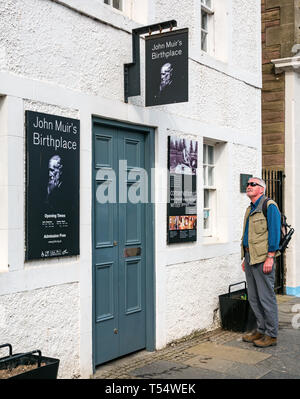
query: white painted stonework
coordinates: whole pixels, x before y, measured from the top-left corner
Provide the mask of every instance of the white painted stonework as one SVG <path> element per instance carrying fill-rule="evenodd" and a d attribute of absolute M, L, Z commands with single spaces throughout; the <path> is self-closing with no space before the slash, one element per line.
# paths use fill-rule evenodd
<path fill-rule="evenodd" d="M 198 330 L 215 328 L 219 323 L 218 296 L 228 291 L 228 285 L 246 279 L 240 265 L 240 241 L 243 213 L 249 201 L 240 191 L 239 182 L 241 173 L 261 175 L 261 104 L 260 0 L 243 1 L 243 8 L 238 0 L 222 0 L 222 8 L 217 12 L 220 23 L 216 27 L 216 56 L 203 53 L 200 48 L 199 15 L 199 0 L 186 0 L 184 8 L 181 0 L 143 0 L 144 7 L 131 8 L 126 15 L 104 6 L 100 0 L 66 0 L 58 2 L 53 0 L 0 0 L 0 281 L 0 311 L 4 306 L 5 317 L 0 317 L 0 341 L 11 342 L 17 350 L 41 348 L 45 356 L 60 357 L 59 378 L 87 378 L 93 373 L 92 330 L 92 222 L 91 214 L 92 188 L 91 154 L 92 150 L 92 116 L 96 116 L 155 127 L 155 281 L 156 349 L 161 348 L 170 342 Z M 80 256 L 62 259 L 24 262 L 25 213 L 25 133 L 24 126 L 25 110 L 32 110 L 80 119 Z M 161 171 L 167 167 L 167 138 L 170 134 L 198 140 L 199 152 L 198 166 L 202 164 L 202 146 L 204 138 L 218 142 L 219 156 L 217 163 L 217 206 L 218 212 L 216 234 L 212 237 L 203 237 L 202 230 L 203 185 L 202 168 L 198 167 L 198 238 L 196 243 L 166 245 L 167 206 L 167 178 Z M 189 27 L 189 103 L 144 108 L 144 41 L 141 39 L 141 96 L 132 98 L 125 105 L 123 97 L 123 64 L 132 61 L 131 46 L 131 28 L 163 21 L 176 18 L 178 28 Z M 220 46 L 220 25 L 226 32 L 226 40 Z"/>
<path fill-rule="evenodd" d="M 285 212 L 288 222 L 296 230 L 286 251 L 286 288 L 287 294 L 292 295 L 300 296 L 300 269 L 298 261 L 299 257 L 299 242 L 300 238 L 298 232 L 300 224 L 300 215 L 298 211 L 298 200 L 300 193 L 300 186 L 298 180 L 298 175 L 300 171 L 299 159 L 300 143 L 299 132 L 300 122 L 300 118 L 298 110 L 300 105 L 300 83 L 299 79 L 300 65 L 300 58 L 297 53 L 294 57 L 274 60 L 273 61 L 277 73 L 285 72 L 285 176 L 285 190 L 284 197 L 289 200 L 285 200 Z"/>
<path fill-rule="evenodd" d="M 0 328 L 0 336 L 2 340 L 13 343 L 13 351 L 16 353 L 24 352 L 42 348 L 42 355 L 60 359 L 59 373 L 58 378 L 76 378 L 80 375 L 79 358 L 79 337 L 80 333 L 79 324 L 79 287 L 78 283 L 73 283 L 22 292 L 9 294 L 1 296 L 1 306 L 4 316 L 1 321 Z"/>
<path fill-rule="evenodd" d="M 201 326 L 201 329 L 211 329 L 216 327 L 219 320 L 219 299 L 216 293 L 228 293 L 228 281 L 238 282 L 243 280 L 243 276 L 238 267 L 230 267 L 230 264 L 235 265 L 239 265 L 239 254 L 212 258 L 193 262 L 183 263 L 168 266 L 166 280 L 167 291 L 166 306 L 168 310 L 166 314 L 166 335 L 167 343 L 182 336 L 190 334 L 195 330 L 195 325 Z M 182 277 L 184 272 L 188 278 Z"/>

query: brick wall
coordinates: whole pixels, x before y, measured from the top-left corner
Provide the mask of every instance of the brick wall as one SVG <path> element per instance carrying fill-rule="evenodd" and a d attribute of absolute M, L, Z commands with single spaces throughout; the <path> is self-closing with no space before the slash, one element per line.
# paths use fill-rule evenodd
<path fill-rule="evenodd" d="M 262 166 L 266 169 L 271 169 L 284 170 L 284 137 L 285 81 L 284 74 L 275 75 L 273 65 L 270 60 L 274 59 L 281 58 L 283 49 L 282 42 L 282 32 L 286 30 L 282 25 L 282 9 L 281 5 L 288 0 L 261 0 L 262 10 L 262 72 L 263 76 L 262 103 Z"/>
<path fill-rule="evenodd" d="M 285 121 L 284 117 L 285 107 L 285 78 L 284 73 L 277 75 L 274 74 L 274 68 L 271 62 L 272 59 L 284 58 L 292 56 L 291 50 L 299 35 L 296 16 L 299 14 L 295 11 L 300 3 L 300 0 L 261 0 L 262 12 L 262 70 L 263 78 L 262 101 L 262 164 L 263 168 L 270 169 L 284 170 L 285 155 L 284 144 L 284 125 Z"/>

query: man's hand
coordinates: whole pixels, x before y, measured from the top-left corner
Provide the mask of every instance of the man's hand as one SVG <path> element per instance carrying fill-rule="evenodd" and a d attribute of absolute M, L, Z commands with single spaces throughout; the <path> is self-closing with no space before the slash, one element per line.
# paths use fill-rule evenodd
<path fill-rule="evenodd" d="M 242 266 L 242 269 L 244 273 L 245 271 L 245 259 L 244 259 L 241 266 Z"/>
<path fill-rule="evenodd" d="M 265 274 L 269 274 L 272 270 L 273 265 L 274 263 L 274 259 L 272 258 L 267 257 L 264 263 L 263 267 L 263 271 Z"/>

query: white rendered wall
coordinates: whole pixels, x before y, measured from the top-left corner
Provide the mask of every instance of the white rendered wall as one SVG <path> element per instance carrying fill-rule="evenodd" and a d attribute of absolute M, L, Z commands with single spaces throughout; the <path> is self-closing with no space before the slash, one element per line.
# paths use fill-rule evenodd
<path fill-rule="evenodd" d="M 239 254 L 231 255 L 226 256 L 216 257 L 198 261 L 185 263 L 180 263 L 168 266 L 166 276 L 166 287 L 167 291 L 166 300 L 166 306 L 168 310 L 166 313 L 166 338 L 167 342 L 177 339 L 185 335 L 189 335 L 196 330 L 195 325 L 200 329 L 210 329 L 218 327 L 219 317 L 219 301 L 218 294 L 223 294 L 228 292 L 228 288 L 229 282 L 239 282 L 244 280 L 243 272 L 236 266 L 240 264 L 240 258 Z M 243 287 L 242 284 L 234 289 L 239 289 Z"/>
<path fill-rule="evenodd" d="M 60 293 L 71 284 L 76 303 L 72 310 L 74 321 L 69 327 L 65 324 L 62 336 L 55 332 L 55 338 L 66 343 L 69 331 L 74 339 L 73 353 L 74 364 L 78 365 L 81 377 L 88 377 L 92 372 L 92 267 L 91 252 L 92 244 L 91 195 L 91 120 L 93 115 L 155 127 L 155 200 L 156 348 L 160 347 L 193 331 L 215 326 L 214 311 L 218 305 L 218 295 L 227 291 L 229 284 L 244 280 L 239 258 L 242 217 L 248 200 L 239 190 L 239 173 L 259 175 L 261 167 L 260 70 L 260 44 L 253 46 L 252 41 L 260 32 L 260 9 L 256 7 L 242 7 L 235 1 L 228 1 L 229 12 L 228 33 L 229 39 L 227 64 L 196 52 L 199 42 L 196 36 L 195 2 L 189 0 L 188 5 L 182 8 L 182 1 L 157 0 L 149 10 L 148 23 L 177 19 L 179 28 L 190 27 L 190 102 L 159 107 L 144 108 L 144 76 L 142 72 L 142 96 L 129 99 L 129 104 L 123 103 L 123 64 L 132 61 L 130 30 L 138 25 L 119 14 L 97 6 L 97 1 L 67 0 L 63 2 L 105 20 L 116 27 L 106 25 L 49 0 L 29 0 L 25 3 L 20 0 L 0 0 L 0 95 L 5 95 L 5 104 L 9 104 L 10 119 L 4 121 L 5 129 L 0 131 L 0 139 L 4 144 L 0 160 L 5 172 L 0 178 L 0 183 L 5 195 L 0 197 L 0 208 L 4 218 L 0 230 L 0 266 L 0 298 L 7 303 L 11 296 L 34 298 L 36 290 L 42 293 L 57 289 Z M 24 263 L 24 113 L 26 109 L 78 118 L 81 124 L 80 179 L 80 256 L 69 259 Z M 199 140 L 199 165 L 201 165 L 203 137 L 221 141 L 224 151 L 220 161 L 220 194 L 218 199 L 223 211 L 219 216 L 221 225 L 218 237 L 207 241 L 202 238 L 202 169 L 198 169 L 198 243 L 166 245 L 167 198 L 165 170 L 167 166 L 167 138 L 169 134 Z M 6 200 L 9 185 L 15 185 L 13 173 L 17 173 L 18 201 L 16 205 Z M 245 34 L 232 38 L 232 32 L 241 28 L 241 21 L 247 23 L 251 40 Z M 18 146 L 8 146 L 6 131 L 17 137 Z M 62 366 L 61 375 L 74 374 L 78 371 Z M 61 321 L 61 313 L 57 310 L 52 319 L 53 324 Z M 141 71 L 144 70 L 144 47 L 141 39 Z M 247 55 L 250 63 L 238 63 L 238 58 Z M 6 111 L 0 107 L 0 127 Z M 10 238 L 15 233 L 19 235 L 17 241 Z M 44 334 L 41 342 L 48 349 Z M 239 19 L 231 18 L 238 13 Z M 27 336 L 27 328 L 22 331 Z"/>
<path fill-rule="evenodd" d="M 80 375 L 79 358 L 79 321 L 78 317 L 79 311 L 79 288 L 78 284 L 62 285 L 0 296 L 2 315 L 2 321 L 0 325 L 0 336 L 3 342 L 12 344 L 14 353 L 20 353 L 42 348 L 42 355 L 48 357 L 59 358 L 60 362 L 58 378 L 76 378 Z"/>
<path fill-rule="evenodd" d="M 261 29 L 260 18 L 257 18 L 261 11 L 261 0 L 255 0 L 251 1 L 247 0 L 232 0 L 232 6 L 232 63 L 242 69 L 251 71 L 252 73 L 259 74 L 261 70 L 260 54 L 261 46 Z"/>
<path fill-rule="evenodd" d="M 297 234 L 299 230 L 298 226 L 300 226 L 300 214 L 298 211 L 298 200 L 300 193 L 300 183 L 298 177 L 300 174 L 300 163 L 298 159 L 298 155 L 300 152 L 300 116 L 298 111 L 300 108 L 300 77 L 299 73 L 294 73 L 295 87 L 295 99 L 294 108 L 295 112 L 294 137 L 294 144 L 295 158 L 294 173 L 295 179 L 294 184 L 295 192 L 294 196 L 295 206 L 295 230 L 296 238 L 294 243 L 295 255 L 295 262 L 294 264 L 295 268 L 295 272 L 294 283 L 297 288 L 297 295 L 300 296 L 300 267 L 298 261 L 300 255 L 300 251 L 299 247 L 300 243 L 299 233 Z"/>

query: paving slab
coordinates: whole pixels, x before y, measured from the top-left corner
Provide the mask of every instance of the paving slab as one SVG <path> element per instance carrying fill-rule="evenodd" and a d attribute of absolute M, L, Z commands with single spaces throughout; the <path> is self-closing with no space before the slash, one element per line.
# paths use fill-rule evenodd
<path fill-rule="evenodd" d="M 270 372 L 261 378 L 262 379 L 300 379 L 300 376 L 293 375 L 288 373 L 276 371 L 270 371 Z"/>
<path fill-rule="evenodd" d="M 288 302 L 292 304 L 299 303 L 300 303 L 300 297 L 292 296 L 287 296 L 289 295 L 285 296 L 288 300 Z"/>
<path fill-rule="evenodd" d="M 291 297 L 292 299 L 293 297 L 285 295 L 276 295 L 277 303 L 280 304 L 282 303 L 291 301 Z"/>
<path fill-rule="evenodd" d="M 270 354 L 260 353 L 259 351 L 243 349 L 222 345 L 217 345 L 213 343 L 207 342 L 209 343 L 203 343 L 191 348 L 187 349 L 187 352 L 197 355 L 204 355 L 209 357 L 213 357 L 245 364 L 255 364 L 264 360 L 271 356 Z"/>
<path fill-rule="evenodd" d="M 257 347 L 250 343 L 244 342 L 241 337 L 225 343 L 224 345 L 226 346 L 238 348 L 245 349 L 267 354 L 274 356 L 278 356 L 281 354 L 291 353 L 292 354 L 299 354 L 300 359 L 300 330 L 293 330 L 288 329 L 283 331 L 279 330 L 277 344 L 278 345 L 265 348 L 261 348 Z"/>
<path fill-rule="evenodd" d="M 285 348 L 289 350 L 290 351 L 300 351 L 300 329 L 287 329 L 283 331 L 279 330 L 278 335 L 277 349 L 278 348 Z"/>
<path fill-rule="evenodd" d="M 137 378 L 148 379 L 231 379 L 235 377 L 222 373 L 213 370 L 209 370 L 198 368 L 190 367 L 189 365 L 172 362 L 164 361 L 158 361 L 139 368 L 131 371 L 129 374 Z"/>
<path fill-rule="evenodd" d="M 182 363 L 187 365 L 191 367 L 202 368 L 224 373 L 232 366 L 233 362 L 231 361 L 203 355 L 200 355 L 193 357 L 182 362 Z"/>
<path fill-rule="evenodd" d="M 247 364 L 243 364 L 227 360 L 200 355 L 186 360 L 182 363 L 186 364 L 192 367 L 201 368 L 215 371 L 230 375 L 235 378 L 252 379 L 256 379 L 260 378 L 266 374 L 271 371 L 271 367 L 260 366 L 260 363 L 256 365 Z"/>
<path fill-rule="evenodd" d="M 299 357 L 295 358 L 296 357 L 293 358 L 291 354 L 286 354 L 288 355 L 278 357 L 276 356 L 272 356 L 271 358 L 267 359 L 261 363 L 260 364 L 265 367 L 268 368 L 272 371 L 273 371 L 290 374 L 300 377 L 299 361 Z"/>

